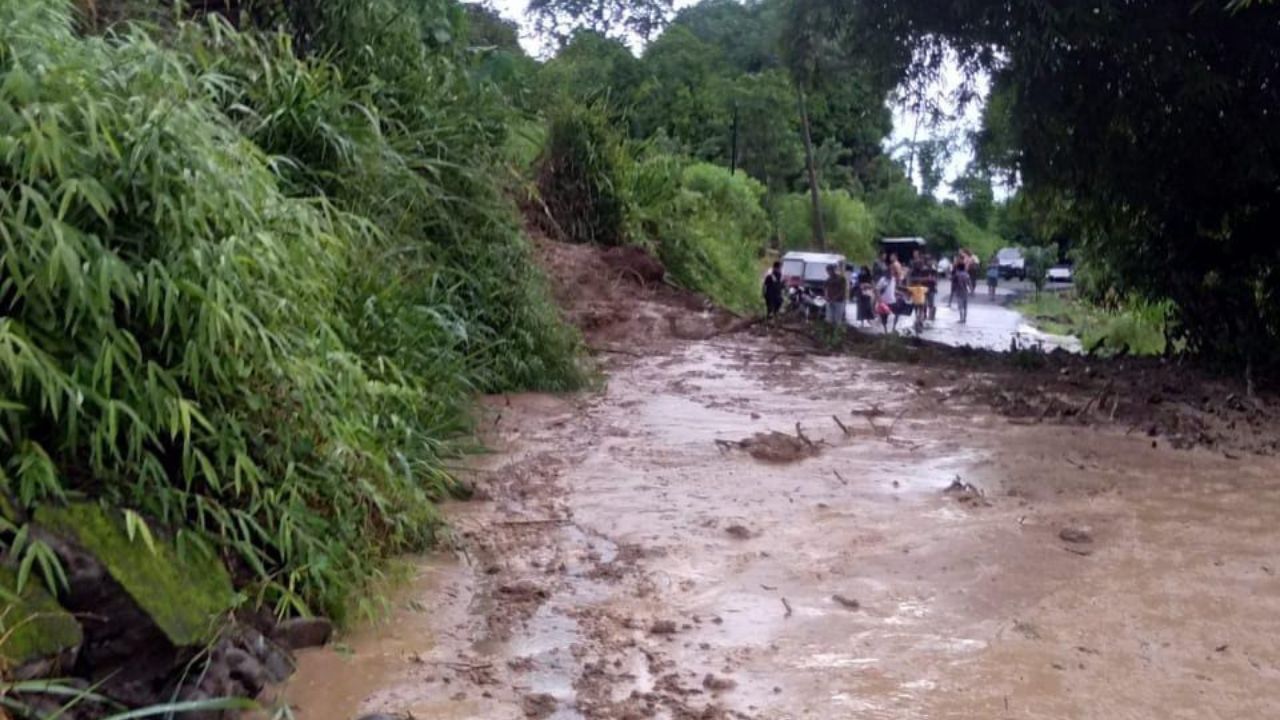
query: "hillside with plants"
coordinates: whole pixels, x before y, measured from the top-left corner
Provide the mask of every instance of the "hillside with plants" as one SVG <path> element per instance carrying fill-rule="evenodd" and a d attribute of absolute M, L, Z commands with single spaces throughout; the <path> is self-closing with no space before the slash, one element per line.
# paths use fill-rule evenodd
<path fill-rule="evenodd" d="M 606 127 L 608 153 L 649 168 L 660 155 L 667 164 L 712 166 L 726 170 L 725 179 L 743 176 L 758 199 L 745 227 L 728 226 L 702 243 L 751 250 L 757 275 L 768 252 L 828 247 L 858 262 L 870 262 L 879 236 L 926 236 L 941 254 L 966 247 L 987 258 L 1007 241 L 1000 236 L 1005 205 L 994 200 L 991 171 L 978 163 L 953 188 L 942 185 L 947 150 L 934 141 L 922 141 L 895 156 L 885 148 L 892 126 L 888 102 L 894 86 L 861 57 L 823 39 L 818 22 L 799 4 L 778 0 L 742 3 L 731 0 L 709 0 L 678 11 L 637 57 L 610 25 L 592 20 L 597 15 L 558 3 L 538 4 L 540 19 L 572 20 L 552 58 L 538 66 L 512 41 L 491 51 L 508 59 L 505 66 L 524 68 L 526 82 L 514 84 L 513 101 L 527 110 L 568 107 L 591 114 Z M 623 173 L 600 183 L 617 189 L 622 202 L 636 206 L 632 217 L 650 215 L 651 204 L 666 202 L 634 184 L 646 182 Z M 754 301 L 755 282 L 715 287 L 692 280 L 698 273 L 685 272 L 681 279 L 733 306 Z M 627 224 L 621 215 L 618 236 L 660 248 L 667 234 Z M 679 278 L 683 261 L 669 250 L 665 259 Z M 918 190 L 908 172 L 923 179 Z M 500 22 L 490 11 L 487 22 Z"/>
<path fill-rule="evenodd" d="M 339 621 L 374 607 L 367 590 L 390 556 L 429 545 L 440 527 L 433 503 L 457 491 L 446 465 L 468 446 L 472 399 L 477 393 L 525 389 L 566 390 L 582 383 L 576 337 L 551 306 L 501 177 L 511 109 L 466 56 L 466 17 L 454 3 L 335 2 L 302 17 L 289 2 L 254 16 L 182 15 L 168 9 L 141 14 L 142 3 L 77 8 L 62 0 L 0 1 L 0 168 L 4 188 L 0 216 L 0 537 L 6 610 L 0 618 L 0 668 L 20 679 L 39 670 L 81 678 L 67 687 L 94 689 L 81 712 L 255 691 L 249 680 L 183 681 L 183 665 L 246 640 L 219 632 L 231 615 L 259 610 L 268 617 L 324 615 Z M 12 713 L 41 715 L 66 687 L 23 695 L 8 686 L 0 700 Z M 167 649 L 167 662 L 121 664 L 141 643 Z M 106 604 L 130 608 L 124 623 L 75 619 Z M 119 635 L 121 623 L 155 635 L 154 641 Z"/>

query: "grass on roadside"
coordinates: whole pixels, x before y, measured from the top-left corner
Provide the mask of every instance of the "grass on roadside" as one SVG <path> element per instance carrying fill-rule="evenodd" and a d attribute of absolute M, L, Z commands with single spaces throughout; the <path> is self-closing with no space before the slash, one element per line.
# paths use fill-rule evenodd
<path fill-rule="evenodd" d="M 1138 355 L 1158 355 L 1164 353 L 1166 344 L 1165 328 L 1169 312 L 1168 303 L 1152 303 L 1133 298 L 1128 299 L 1113 310 L 1090 304 L 1069 291 L 1060 293 L 1042 292 L 1036 297 L 1027 297 L 1014 304 L 1037 328 L 1045 332 L 1079 337 L 1085 350 L 1095 349 L 1101 354 L 1114 354 L 1127 348 L 1128 353 Z"/>

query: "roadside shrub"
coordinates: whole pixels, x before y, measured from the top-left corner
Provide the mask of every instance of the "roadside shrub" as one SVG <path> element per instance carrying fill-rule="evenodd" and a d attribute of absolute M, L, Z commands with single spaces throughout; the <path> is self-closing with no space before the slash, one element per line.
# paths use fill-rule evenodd
<path fill-rule="evenodd" d="M 658 153 L 638 162 L 629 180 L 629 196 L 637 200 L 633 220 L 638 238 L 644 238 L 655 247 L 671 278 L 682 286 L 702 292 L 720 304 L 736 310 L 752 309 L 759 305 L 760 261 L 769 230 L 768 219 L 761 205 L 765 187 L 744 173 L 730 174 L 726 168 L 705 163 L 685 164 L 674 156 Z"/>
<path fill-rule="evenodd" d="M 610 246 L 623 244 L 626 240 L 627 202 L 622 181 L 626 163 L 619 136 L 609 123 L 601 106 L 568 105 L 555 112 L 550 119 L 546 145 L 538 164 L 538 188 L 550 216 L 552 234 L 566 241 Z"/>
<path fill-rule="evenodd" d="M 180 27 L 164 48 L 139 31 L 105 38 L 75 36 L 61 0 L 0 0 L 0 182 L 0 475 L 4 528 L 13 532 L 38 506 L 84 496 L 172 528 L 178 547 L 214 546 L 249 584 L 250 595 L 283 613 L 319 611 L 341 620 L 352 595 L 388 555 L 424 546 L 438 527 L 433 502 L 451 483 L 441 461 L 467 426 L 468 399 L 476 390 L 572 387 L 579 379 L 575 338 L 557 320 L 520 237 L 512 209 L 487 174 L 496 108 L 442 79 L 440 56 L 425 52 L 418 17 L 387 2 L 361 4 L 370 11 L 399 19 L 396 37 L 416 42 L 366 68 L 362 56 L 334 51 L 335 62 L 298 59 L 289 43 L 235 32 L 222 22 Z M 58 574 L 40 557 L 48 584 L 56 588 Z M 30 541 L 24 553 L 46 552 Z"/>

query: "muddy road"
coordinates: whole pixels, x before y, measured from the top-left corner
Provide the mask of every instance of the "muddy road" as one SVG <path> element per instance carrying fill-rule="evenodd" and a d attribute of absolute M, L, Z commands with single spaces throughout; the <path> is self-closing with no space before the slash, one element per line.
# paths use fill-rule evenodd
<path fill-rule="evenodd" d="M 1206 450 L 1175 450 L 1135 432 L 1012 423 L 981 407 L 918 390 L 918 369 L 852 358 L 785 355 L 763 341 L 723 339 L 685 344 L 644 357 L 620 356 L 601 391 L 569 397 L 527 396 L 492 398 L 486 419 L 495 453 L 474 461 L 480 500 L 448 507 L 458 550 L 421 558 L 386 622 L 349 633 L 338 645 L 305 653 L 285 694 L 300 719 L 345 720 L 376 712 L 424 718 L 1098 718 L 1265 718 L 1280 706 L 1280 460 L 1250 456 L 1234 459 Z M 966 380 L 953 374 L 931 378 L 932 391 Z"/>

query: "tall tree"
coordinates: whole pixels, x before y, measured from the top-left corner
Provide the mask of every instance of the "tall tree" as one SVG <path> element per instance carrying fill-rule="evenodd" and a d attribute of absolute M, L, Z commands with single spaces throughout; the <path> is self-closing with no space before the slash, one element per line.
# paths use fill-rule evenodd
<path fill-rule="evenodd" d="M 816 167 L 807 97 L 808 92 L 819 86 L 833 59 L 835 47 L 826 34 L 825 24 L 831 11 L 831 7 L 820 0 L 792 0 L 787 14 L 783 32 L 784 56 L 794 84 L 802 138 L 804 143 L 806 169 L 813 216 L 812 225 L 816 241 L 822 249 L 826 250 L 826 239 L 822 219 L 820 185 Z"/>

